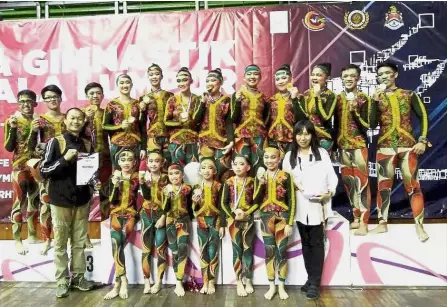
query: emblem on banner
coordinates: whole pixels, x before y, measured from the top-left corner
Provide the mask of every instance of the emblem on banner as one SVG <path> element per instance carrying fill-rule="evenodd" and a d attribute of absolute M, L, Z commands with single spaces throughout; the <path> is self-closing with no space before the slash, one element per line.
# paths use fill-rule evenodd
<path fill-rule="evenodd" d="M 353 10 L 355 11 L 347 12 L 345 13 L 344 20 L 345 24 L 349 29 L 354 30 L 359 30 L 365 28 L 369 22 L 369 14 L 366 12 L 359 10 Z"/>
<path fill-rule="evenodd" d="M 384 26 L 392 30 L 396 30 L 403 26 L 404 24 L 402 14 L 403 13 L 399 12 L 395 6 L 391 6 L 388 11 L 385 15 L 385 22 Z"/>
<path fill-rule="evenodd" d="M 319 31 L 323 30 L 326 24 L 326 18 L 320 14 L 314 11 L 309 11 L 305 16 L 303 20 L 302 19 L 303 24 L 308 30 L 313 31 Z"/>

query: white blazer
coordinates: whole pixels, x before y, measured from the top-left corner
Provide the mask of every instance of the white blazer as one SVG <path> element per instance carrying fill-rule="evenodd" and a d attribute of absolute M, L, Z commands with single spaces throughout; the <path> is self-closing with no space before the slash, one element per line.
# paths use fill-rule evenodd
<path fill-rule="evenodd" d="M 309 199 L 313 196 L 320 195 L 331 191 L 334 196 L 338 182 L 338 178 L 335 172 L 328 152 L 322 148 L 318 148 L 321 156 L 321 161 L 315 161 L 315 155 L 311 152 L 309 157 L 302 157 L 298 152 L 296 167 L 292 169 L 290 162 L 290 151 L 285 154 L 283 162 L 283 170 L 289 172 L 292 176 L 295 183 L 302 186 L 303 191 L 297 191 L 296 196 L 297 202 L 295 220 L 307 225 L 319 225 L 325 219 L 334 216 L 331 206 L 331 199 L 323 205 L 316 202 L 311 202 Z M 301 158 L 301 164 L 298 158 Z"/>

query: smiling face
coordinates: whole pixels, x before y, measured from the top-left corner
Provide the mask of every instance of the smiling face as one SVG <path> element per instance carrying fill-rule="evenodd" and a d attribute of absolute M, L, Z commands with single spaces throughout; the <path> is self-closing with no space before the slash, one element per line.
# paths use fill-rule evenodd
<path fill-rule="evenodd" d="M 150 68 L 148 72 L 148 79 L 152 87 L 157 88 L 159 88 L 161 83 L 161 81 L 163 78 L 161 71 L 159 69 L 152 67 L 154 68 Z"/>
<path fill-rule="evenodd" d="M 30 96 L 26 95 L 20 95 L 18 99 L 18 109 L 21 114 L 25 116 L 32 116 L 34 112 L 34 108 L 36 105 L 36 103 Z"/>
<path fill-rule="evenodd" d="M 188 73 L 180 72 L 177 76 L 177 80 L 176 78 L 178 88 L 181 94 L 182 93 L 186 93 L 190 92 L 190 88 L 192 83 L 192 80 Z"/>
<path fill-rule="evenodd" d="M 357 70 L 353 68 L 348 68 L 350 69 L 345 70 L 342 72 L 342 76 L 343 86 L 344 86 L 346 90 L 351 91 L 357 88 L 358 81 L 360 80 L 360 76 L 358 74 Z"/>
<path fill-rule="evenodd" d="M 118 164 L 123 172 L 130 173 L 133 169 L 136 163 L 135 156 L 133 152 L 129 151 L 124 151 L 124 152 L 120 154 L 118 162 Z"/>
<path fill-rule="evenodd" d="M 90 104 L 93 105 L 99 106 L 101 103 L 104 97 L 103 93 L 101 88 L 97 87 L 95 87 L 90 89 L 89 89 L 86 96 Z"/>
<path fill-rule="evenodd" d="M 243 157 L 235 157 L 232 163 L 232 169 L 236 175 L 241 177 L 246 176 L 248 171 L 250 170 L 250 166 L 247 160 Z"/>
<path fill-rule="evenodd" d="M 275 73 L 275 85 L 278 90 L 278 91 L 282 92 L 287 91 L 287 86 L 292 80 L 291 76 L 290 76 L 284 71 L 277 71 L 279 72 Z"/>
<path fill-rule="evenodd" d="M 164 160 L 162 156 L 158 153 L 151 153 L 148 155 L 147 162 L 147 166 L 150 172 L 153 173 L 159 173 L 163 165 Z"/>
<path fill-rule="evenodd" d="M 258 85 L 261 79 L 261 72 L 257 70 L 251 70 L 247 72 L 246 72 L 244 76 L 244 80 L 247 86 L 248 86 L 251 88 L 257 88 Z"/>
<path fill-rule="evenodd" d="M 325 87 L 328 77 L 326 73 L 320 68 L 319 67 L 315 67 L 312 71 L 311 78 L 311 82 L 312 86 L 315 85 L 319 84 L 321 88 Z"/>
<path fill-rule="evenodd" d="M 387 89 L 395 87 L 396 79 L 398 77 L 398 73 L 394 71 L 391 67 L 383 66 L 379 68 L 377 72 L 377 76 L 379 84 L 385 84 Z"/>
<path fill-rule="evenodd" d="M 264 159 L 264 163 L 269 171 L 276 171 L 278 168 L 280 161 L 280 153 L 278 149 L 272 148 L 267 148 L 265 151 L 263 158 Z"/>
<path fill-rule="evenodd" d="M 170 183 L 176 186 L 178 186 L 182 184 L 183 177 L 183 173 L 181 170 L 174 168 L 172 168 L 168 170 L 168 176 Z"/>
<path fill-rule="evenodd" d="M 300 148 L 305 149 L 309 148 L 312 139 L 312 135 L 308 132 L 306 128 L 303 129 L 303 130 L 296 135 L 296 140 Z"/>
<path fill-rule="evenodd" d="M 79 134 L 83 127 L 85 122 L 85 115 L 82 111 L 75 109 L 71 109 L 66 115 L 64 121 L 67 131 L 77 134 Z"/>
<path fill-rule="evenodd" d="M 213 75 L 208 75 L 206 79 L 206 88 L 208 93 L 212 95 L 216 94 L 220 92 L 221 84 L 222 86 L 220 79 Z"/>
<path fill-rule="evenodd" d="M 129 96 L 132 88 L 133 86 L 132 81 L 126 76 L 120 76 L 117 81 L 117 83 L 118 89 L 121 94 L 125 96 Z"/>
<path fill-rule="evenodd" d="M 209 181 L 213 179 L 215 174 L 216 174 L 216 168 L 214 162 L 208 159 L 203 161 L 202 161 L 200 165 L 200 174 L 203 178 L 205 180 Z"/>

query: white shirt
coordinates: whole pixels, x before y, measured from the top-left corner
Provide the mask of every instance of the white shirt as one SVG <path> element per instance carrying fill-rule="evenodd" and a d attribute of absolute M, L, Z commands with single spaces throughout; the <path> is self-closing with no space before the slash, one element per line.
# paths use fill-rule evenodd
<path fill-rule="evenodd" d="M 283 162 L 283 170 L 289 172 L 292 176 L 295 183 L 302 186 L 303 191 L 297 191 L 296 196 L 297 202 L 295 220 L 307 225 L 319 225 L 324 220 L 334 215 L 331 208 L 331 199 L 322 206 L 320 203 L 309 201 L 312 196 L 320 195 L 331 191 L 334 196 L 338 181 L 338 179 L 331 162 L 328 152 L 322 148 L 318 148 L 322 159 L 319 161 L 315 161 L 315 155 L 310 151 L 308 156 L 303 156 L 298 153 L 296 167 L 292 169 L 290 162 L 290 151 L 285 154 Z M 300 164 L 299 157 L 302 162 Z"/>

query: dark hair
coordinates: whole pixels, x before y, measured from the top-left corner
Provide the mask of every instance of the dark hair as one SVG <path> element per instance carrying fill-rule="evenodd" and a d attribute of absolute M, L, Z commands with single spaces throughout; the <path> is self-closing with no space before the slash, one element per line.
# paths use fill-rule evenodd
<path fill-rule="evenodd" d="M 290 70 L 290 65 L 288 64 L 284 64 L 282 65 L 276 70 L 275 74 L 279 71 L 285 71 L 288 76 L 292 76 L 291 69 Z"/>
<path fill-rule="evenodd" d="M 208 73 L 208 75 L 212 74 L 217 75 L 217 77 L 221 82 L 222 84 L 223 80 L 223 76 L 220 68 L 215 68 L 214 70 L 210 70 Z"/>
<path fill-rule="evenodd" d="M 86 116 L 83 110 L 77 107 L 73 107 L 71 108 L 70 108 L 66 111 L 65 116 L 65 118 L 67 118 L 67 114 L 68 115 L 70 111 L 78 111 L 84 115 L 84 117 Z"/>
<path fill-rule="evenodd" d="M 380 63 L 377 65 L 376 71 L 377 73 L 379 69 L 383 67 L 387 67 L 391 68 L 396 74 L 398 71 L 398 66 L 395 64 L 391 62 L 387 61 Z"/>
<path fill-rule="evenodd" d="M 239 154 L 235 154 L 233 157 L 231 162 L 234 162 L 236 158 L 240 157 L 241 158 L 246 159 L 244 160 L 248 163 L 247 164 L 251 165 L 251 163 L 249 157 L 247 155 Z"/>
<path fill-rule="evenodd" d="M 129 80 L 130 80 L 131 83 L 133 83 L 132 79 L 128 74 L 124 73 L 123 73 L 119 75 L 118 75 L 116 79 L 116 83 L 118 86 L 118 82 L 120 78 L 125 78 Z"/>
<path fill-rule="evenodd" d="M 100 83 L 94 82 L 90 82 L 92 83 L 87 84 L 84 91 L 85 91 L 86 96 L 88 92 L 88 91 L 93 88 L 100 88 L 102 93 L 104 93 L 103 88 Z"/>
<path fill-rule="evenodd" d="M 177 75 L 181 73 L 182 72 L 184 72 L 188 74 L 191 80 L 192 80 L 192 76 L 188 68 L 186 67 L 181 67 L 177 73 Z"/>
<path fill-rule="evenodd" d="M 318 68 L 324 71 L 327 77 L 330 77 L 331 73 L 331 63 L 325 62 L 323 63 L 316 64 L 314 68 Z"/>
<path fill-rule="evenodd" d="M 46 92 L 51 91 L 57 94 L 59 97 L 60 99 L 62 96 L 62 92 L 60 88 L 57 86 L 52 84 L 47 86 L 46 86 L 41 90 L 41 94 L 42 98 L 46 98 L 44 96 Z"/>
<path fill-rule="evenodd" d="M 311 140 L 310 145 L 312 152 L 315 156 L 315 161 L 321 161 L 321 156 L 319 150 L 319 143 L 315 128 L 313 124 L 310 120 L 301 120 L 294 126 L 293 133 L 293 140 L 291 144 L 290 164 L 292 168 L 295 168 L 297 164 L 297 159 L 299 150 L 299 146 L 296 140 L 296 136 L 301 133 L 305 130 L 311 135 Z"/>
<path fill-rule="evenodd" d="M 349 64 L 345 66 L 344 66 L 341 71 L 341 73 L 342 73 L 347 70 L 351 69 L 355 69 L 360 77 L 361 73 L 361 70 L 359 66 L 355 64 Z"/>
<path fill-rule="evenodd" d="M 148 68 L 147 71 L 148 73 L 151 69 L 155 69 L 158 70 L 162 75 L 163 73 L 161 67 L 157 64 L 156 63 L 152 63 Z"/>
<path fill-rule="evenodd" d="M 27 89 L 25 89 L 20 91 L 19 91 L 17 95 L 17 100 L 21 99 L 20 98 L 20 96 L 24 95 L 28 96 L 35 102 L 37 98 L 37 96 L 35 92 L 31 90 Z"/>

